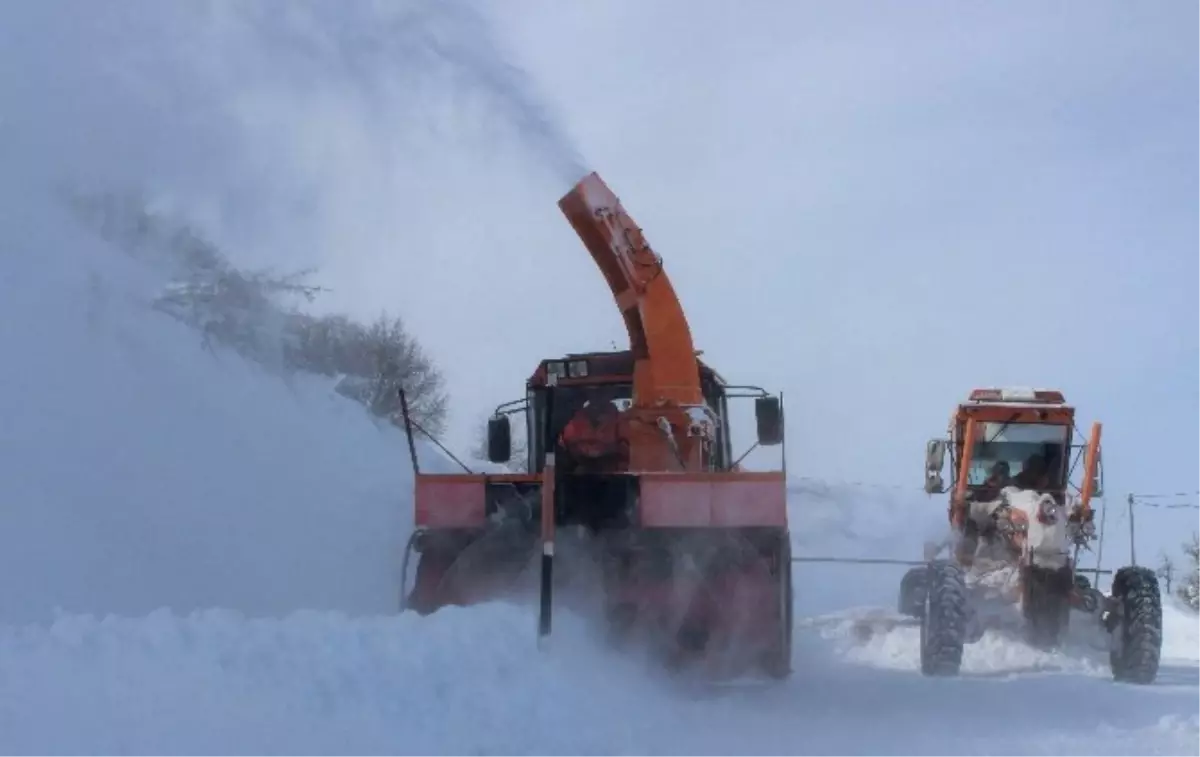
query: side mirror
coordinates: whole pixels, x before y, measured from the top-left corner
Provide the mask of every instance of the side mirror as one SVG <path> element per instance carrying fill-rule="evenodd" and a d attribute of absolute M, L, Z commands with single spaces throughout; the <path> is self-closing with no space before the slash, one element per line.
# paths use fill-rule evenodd
<path fill-rule="evenodd" d="M 947 445 L 945 440 L 939 439 L 934 439 L 927 442 L 925 468 L 925 479 L 924 490 L 930 494 L 937 494 L 944 493 L 945 486 L 941 471 L 943 469 Z"/>
<path fill-rule="evenodd" d="M 927 443 L 926 458 L 926 470 L 940 472 L 943 468 L 947 445 L 946 440 L 940 439 L 932 439 Z"/>
<path fill-rule="evenodd" d="M 491 463 L 508 463 L 511 458 L 511 428 L 508 415 L 489 418 L 487 431 L 488 439 L 488 458 Z"/>
<path fill-rule="evenodd" d="M 927 494 L 941 494 L 946 492 L 944 480 L 940 472 L 931 472 L 927 471 L 926 474 L 924 489 Z"/>
<path fill-rule="evenodd" d="M 773 446 L 782 443 L 784 435 L 784 428 L 782 406 L 780 398 L 775 396 L 756 397 L 755 408 L 758 443 L 763 446 Z"/>

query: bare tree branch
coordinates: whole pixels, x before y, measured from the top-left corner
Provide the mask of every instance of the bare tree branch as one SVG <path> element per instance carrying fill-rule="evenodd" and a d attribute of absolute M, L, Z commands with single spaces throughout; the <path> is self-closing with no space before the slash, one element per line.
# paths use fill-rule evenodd
<path fill-rule="evenodd" d="M 373 415 L 401 426 L 399 388 L 404 388 L 413 417 L 432 434 L 443 433 L 448 404 L 443 376 L 399 318 L 382 315 L 371 325 L 360 324 L 342 315 L 315 317 L 295 309 L 296 299 L 311 303 L 322 288 L 304 281 L 313 271 L 279 274 L 269 271 L 243 271 L 235 267 L 216 247 L 183 221 L 151 212 L 142 197 L 115 194 L 89 195 L 72 194 L 66 200 L 77 217 L 126 254 L 163 272 L 168 279 L 162 292 L 151 306 L 199 331 L 206 349 L 218 343 L 268 367 L 312 373 L 337 379 L 336 391 L 362 404 Z"/>

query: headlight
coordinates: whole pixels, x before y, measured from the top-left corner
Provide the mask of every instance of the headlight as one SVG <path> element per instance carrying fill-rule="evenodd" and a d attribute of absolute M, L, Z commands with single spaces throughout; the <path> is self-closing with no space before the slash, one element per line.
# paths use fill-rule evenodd
<path fill-rule="evenodd" d="M 1048 497 L 1041 500 L 1038 506 L 1037 515 L 1039 522 L 1048 525 L 1052 524 L 1056 522 L 1059 510 L 1058 504 Z"/>

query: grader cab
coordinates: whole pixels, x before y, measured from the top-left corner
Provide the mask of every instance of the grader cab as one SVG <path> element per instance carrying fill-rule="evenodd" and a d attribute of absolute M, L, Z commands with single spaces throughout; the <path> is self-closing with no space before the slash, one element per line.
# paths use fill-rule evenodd
<path fill-rule="evenodd" d="M 1109 596 L 1095 589 L 1078 567 L 1079 554 L 1094 540 L 1092 498 L 1102 495 L 1101 423 L 1094 423 L 1085 443 L 1075 444 L 1075 410 L 1058 390 L 977 389 L 954 411 L 947 439 L 930 440 L 926 448 L 925 491 L 931 494 L 947 493 L 942 473 L 947 455 L 952 461 L 949 506 L 950 536 L 944 542 L 927 546 L 926 564 L 910 569 L 900 582 L 899 611 L 920 621 L 921 670 L 928 675 L 954 675 L 960 670 L 964 644 L 980 640 L 987 626 L 980 609 L 995 598 L 1018 605 L 1029 643 L 1044 649 L 1062 644 L 1073 610 L 1093 619 L 1110 638 L 1110 666 L 1114 680 L 1151 683 L 1157 674 L 1161 645 L 1161 601 L 1155 572 L 1141 566 L 1126 566 L 1115 572 Z M 948 559 L 935 559 L 945 547 L 951 552 Z"/>
<path fill-rule="evenodd" d="M 959 545 L 961 562 L 971 562 L 978 529 L 970 516 L 971 502 L 993 502 L 1003 489 L 1010 487 L 1047 494 L 1058 507 L 1067 507 L 1073 473 L 1082 459 L 1082 483 L 1078 488 L 1076 520 L 1083 525 L 1092 523 L 1091 498 L 1102 494 L 1100 446 L 1101 424 L 1095 422 L 1085 445 L 1074 445 L 1075 409 L 1066 403 L 1063 393 L 1053 390 L 1013 389 L 976 389 L 958 406 L 950 423 L 948 440 L 934 439 L 927 444 L 925 492 L 945 493 L 942 471 L 947 452 L 951 454 L 952 476 L 949 518 L 953 528 L 968 535 Z M 1090 537 L 1090 528 L 1082 529 Z"/>

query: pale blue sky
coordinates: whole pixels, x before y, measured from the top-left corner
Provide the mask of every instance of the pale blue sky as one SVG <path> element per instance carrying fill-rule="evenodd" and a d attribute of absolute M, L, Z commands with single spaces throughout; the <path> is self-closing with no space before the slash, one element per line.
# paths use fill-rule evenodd
<path fill-rule="evenodd" d="M 455 401 L 451 443 L 464 447 L 483 412 L 520 394 L 524 379 L 541 356 L 623 343 L 623 329 L 601 278 L 554 204 L 582 167 L 598 170 L 616 190 L 666 261 L 705 354 L 731 380 L 762 384 L 788 393 L 790 468 L 799 475 L 920 486 L 924 440 L 943 431 L 954 404 L 974 386 L 1019 383 L 1061 387 L 1081 409 L 1081 427 L 1103 420 L 1109 494 L 1200 489 L 1197 222 L 1197 5 L 1183 2 L 838 3 L 492 0 L 480 16 L 419 3 L 97 3 L 67 0 L 0 9 L 0 49 L 19 64 L 0 68 L 0 144 L 47 179 L 143 185 L 197 216 L 247 264 L 321 265 L 327 306 L 368 317 L 383 309 L 405 317 L 446 372 Z M 1178 540 L 1198 523 L 1195 510 L 1146 520 L 1147 539 Z"/>

